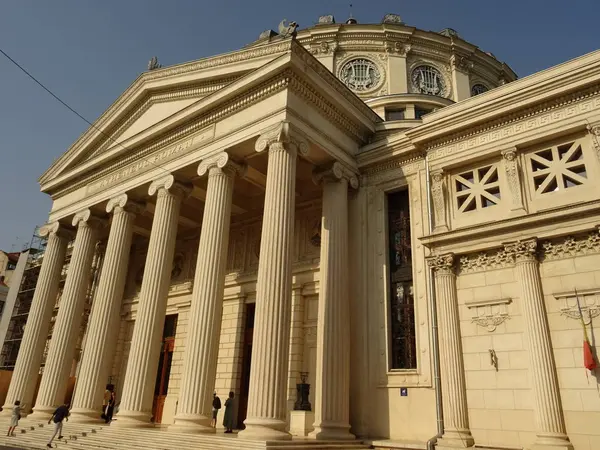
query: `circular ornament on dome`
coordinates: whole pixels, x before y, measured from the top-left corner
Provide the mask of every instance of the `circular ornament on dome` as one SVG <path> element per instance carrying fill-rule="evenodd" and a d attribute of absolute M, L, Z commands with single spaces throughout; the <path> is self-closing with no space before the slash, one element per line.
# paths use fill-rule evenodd
<path fill-rule="evenodd" d="M 478 84 L 474 84 L 471 89 L 471 95 L 474 96 L 487 92 L 489 90 L 488 87 L 480 83 L 476 83 Z"/>
<path fill-rule="evenodd" d="M 359 58 L 348 61 L 346 64 L 344 64 L 340 71 L 340 80 L 352 90 L 359 93 L 369 91 L 378 87 L 381 80 L 381 73 L 377 65 L 370 60 L 363 58 Z"/>
<path fill-rule="evenodd" d="M 420 65 L 412 71 L 411 79 L 413 87 L 415 91 L 424 94 L 439 96 L 444 96 L 446 92 L 446 82 L 439 70 L 432 66 L 426 65 Z"/>

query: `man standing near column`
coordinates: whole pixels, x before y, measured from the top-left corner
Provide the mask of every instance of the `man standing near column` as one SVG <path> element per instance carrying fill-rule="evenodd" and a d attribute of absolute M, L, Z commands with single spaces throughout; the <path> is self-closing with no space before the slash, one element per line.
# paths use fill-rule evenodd
<path fill-rule="evenodd" d="M 214 432 L 216 428 L 212 426 L 211 397 L 215 385 L 218 351 L 222 317 L 225 274 L 234 179 L 236 172 L 242 171 L 242 167 L 231 161 L 227 153 L 221 152 L 202 161 L 198 168 L 198 173 L 201 177 L 208 173 L 208 181 L 198 254 L 190 312 L 189 331 L 185 347 L 181 391 L 179 397 L 179 407 L 172 430 L 188 432 Z"/>

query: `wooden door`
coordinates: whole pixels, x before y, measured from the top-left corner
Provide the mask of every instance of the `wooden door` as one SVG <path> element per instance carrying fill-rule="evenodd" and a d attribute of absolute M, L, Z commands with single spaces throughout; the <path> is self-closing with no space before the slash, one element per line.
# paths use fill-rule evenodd
<path fill-rule="evenodd" d="M 239 429 L 244 429 L 243 421 L 246 419 L 247 413 L 251 363 L 252 351 L 253 334 L 255 311 L 255 304 L 246 304 L 246 317 L 244 337 L 242 363 L 242 374 L 238 399 L 239 403 L 238 410 L 237 424 Z"/>
<path fill-rule="evenodd" d="M 156 423 L 161 423 L 165 400 L 168 393 L 168 389 L 174 348 L 177 315 L 168 315 L 165 320 L 165 324 L 163 332 L 163 337 L 157 374 L 152 412 L 152 421 Z"/>

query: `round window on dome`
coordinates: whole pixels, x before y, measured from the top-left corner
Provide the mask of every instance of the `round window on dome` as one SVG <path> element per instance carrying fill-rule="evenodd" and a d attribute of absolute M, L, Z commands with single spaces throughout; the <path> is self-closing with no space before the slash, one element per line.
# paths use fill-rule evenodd
<path fill-rule="evenodd" d="M 444 78 L 437 68 L 427 65 L 422 65 L 415 68 L 412 72 L 411 78 L 413 87 L 415 91 L 423 94 L 439 96 L 444 96 L 446 92 L 446 84 Z"/>
<path fill-rule="evenodd" d="M 471 89 L 471 95 L 474 96 L 487 92 L 489 90 L 487 86 L 484 85 L 479 83 L 480 84 L 474 84 Z"/>
<path fill-rule="evenodd" d="M 377 87 L 381 79 L 381 74 L 377 65 L 368 59 L 360 58 L 362 59 L 355 59 L 348 62 L 343 66 L 340 72 L 340 77 L 341 81 L 354 91 L 359 92 L 365 92 Z"/>

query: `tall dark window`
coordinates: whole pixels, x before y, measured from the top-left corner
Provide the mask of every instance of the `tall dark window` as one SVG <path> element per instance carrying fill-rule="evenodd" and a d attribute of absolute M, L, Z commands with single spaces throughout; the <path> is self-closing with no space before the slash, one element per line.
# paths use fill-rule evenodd
<path fill-rule="evenodd" d="M 415 369 L 417 364 L 416 359 L 416 352 L 413 281 L 412 272 L 412 256 L 410 222 L 410 207 L 408 190 L 398 192 L 388 195 L 389 262 L 390 295 L 391 363 L 391 369 Z"/>

